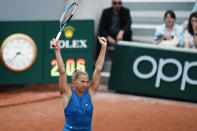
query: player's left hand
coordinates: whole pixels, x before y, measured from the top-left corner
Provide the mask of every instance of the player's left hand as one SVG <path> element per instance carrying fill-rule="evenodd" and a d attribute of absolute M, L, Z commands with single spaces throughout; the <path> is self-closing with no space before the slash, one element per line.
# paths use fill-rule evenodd
<path fill-rule="evenodd" d="M 98 35 L 99 42 L 101 45 L 106 47 L 107 45 L 107 39 L 104 37 L 99 37 Z"/>

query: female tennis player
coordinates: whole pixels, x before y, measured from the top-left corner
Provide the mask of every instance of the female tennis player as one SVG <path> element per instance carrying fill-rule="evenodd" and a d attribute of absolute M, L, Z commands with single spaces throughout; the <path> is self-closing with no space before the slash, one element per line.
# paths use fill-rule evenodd
<path fill-rule="evenodd" d="M 72 76 L 73 88 L 67 83 L 67 77 L 65 71 L 65 66 L 61 56 L 59 45 L 59 41 L 54 39 L 52 45 L 52 46 L 55 52 L 57 62 L 60 75 L 59 76 L 59 89 L 61 96 L 63 104 L 64 111 L 66 123 L 65 123 L 63 131 L 68 131 L 72 130 L 77 131 L 91 131 L 91 123 L 92 119 L 93 107 L 95 95 L 99 87 L 100 83 L 101 73 L 104 62 L 105 55 L 106 51 L 107 42 L 106 38 L 102 37 L 98 37 L 101 48 L 99 56 L 96 62 L 95 67 L 92 78 L 92 79 L 89 83 L 89 78 L 87 72 L 77 69 L 74 71 Z"/>

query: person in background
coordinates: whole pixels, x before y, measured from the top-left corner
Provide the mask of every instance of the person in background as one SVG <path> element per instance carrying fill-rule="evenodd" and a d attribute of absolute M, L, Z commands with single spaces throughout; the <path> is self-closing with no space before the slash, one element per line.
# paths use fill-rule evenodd
<path fill-rule="evenodd" d="M 184 47 L 187 48 L 197 48 L 197 12 L 195 12 L 191 14 L 189 18 L 187 27 L 184 34 L 184 43 L 185 41 Z"/>
<path fill-rule="evenodd" d="M 191 13 L 197 12 L 197 0 L 195 0 L 195 3 L 192 9 Z M 182 26 L 184 29 L 185 31 L 187 29 L 188 21 L 189 20 L 185 20 L 182 24 Z"/>
<path fill-rule="evenodd" d="M 176 19 L 176 15 L 175 15 L 174 11 L 170 10 L 167 10 L 164 15 L 164 22 L 166 22 L 158 27 L 157 28 L 155 34 L 154 40 L 154 44 L 158 45 L 162 43 L 163 41 L 167 41 L 172 40 L 175 38 L 179 39 L 178 40 L 178 43 L 177 43 L 179 47 L 184 47 L 184 31 L 183 27 L 175 23 Z"/>
<path fill-rule="evenodd" d="M 71 89 L 71 87 L 67 82 L 67 77 L 65 71 L 65 66 L 61 56 L 59 45 L 59 41 L 54 39 L 53 40 L 52 46 L 54 50 L 56 57 L 59 73 L 59 90 L 62 100 L 65 117 L 66 121 L 63 131 L 68 131 L 72 130 L 77 131 L 91 131 L 91 126 L 93 110 L 95 95 L 99 87 L 100 83 L 102 67 L 103 67 L 106 49 L 107 45 L 107 41 L 106 38 L 102 37 L 98 37 L 101 47 L 100 53 L 96 62 L 95 67 L 93 74 L 92 79 L 89 83 L 89 80 L 88 73 L 82 70 L 78 69 L 76 69 L 73 73 L 72 77 L 73 85 Z"/>
<path fill-rule="evenodd" d="M 114 45 L 115 45 L 117 41 L 123 40 L 126 41 L 130 41 L 132 40 L 132 36 L 131 25 L 132 22 L 129 9 L 126 8 L 122 6 L 122 1 L 120 0 L 112 0 L 112 7 L 108 8 L 103 10 L 100 21 L 98 33 L 99 36 L 103 36 L 107 38 L 108 44 L 109 57 L 110 56 L 111 56 L 114 49 Z M 97 50 L 99 51 L 99 48 L 101 48 L 97 46 Z M 96 44 L 98 45 L 100 44 Z"/>

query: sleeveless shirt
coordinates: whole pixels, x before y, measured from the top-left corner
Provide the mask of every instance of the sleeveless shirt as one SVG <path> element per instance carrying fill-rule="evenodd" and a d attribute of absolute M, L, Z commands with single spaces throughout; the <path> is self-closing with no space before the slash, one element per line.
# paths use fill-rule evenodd
<path fill-rule="evenodd" d="M 63 131 L 91 131 L 91 124 L 93 111 L 93 107 L 90 96 L 89 95 L 87 91 L 85 91 L 82 97 L 78 96 L 72 88 L 72 95 L 69 102 L 67 106 L 64 110 L 65 117 L 66 123 L 65 123 Z"/>

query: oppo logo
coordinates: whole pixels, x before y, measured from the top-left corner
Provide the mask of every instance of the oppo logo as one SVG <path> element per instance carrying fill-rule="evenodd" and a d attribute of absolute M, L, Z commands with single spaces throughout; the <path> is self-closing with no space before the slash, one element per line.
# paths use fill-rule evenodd
<path fill-rule="evenodd" d="M 156 61 L 153 57 L 147 56 L 140 56 L 134 61 L 133 68 L 134 74 L 139 78 L 144 79 L 148 79 L 152 77 L 156 74 L 156 78 L 155 87 L 158 88 L 160 87 L 160 84 L 161 80 L 168 82 L 173 82 L 180 78 L 182 74 L 181 86 L 180 90 L 183 91 L 185 90 L 185 86 L 187 82 L 188 83 L 192 85 L 197 85 L 197 80 L 195 80 L 191 79 L 188 75 L 188 72 L 191 68 L 196 66 L 197 68 L 197 61 L 190 62 L 186 61 L 185 62 L 183 67 L 180 62 L 176 59 L 169 58 L 167 59 L 160 58 L 158 64 Z M 167 76 L 163 73 L 163 69 L 167 67 L 164 67 L 169 64 L 171 64 L 175 65 L 178 70 L 177 73 L 173 76 Z M 149 72 L 145 74 L 146 73 L 141 73 L 138 69 L 139 64 L 144 61 L 149 62 L 152 66 L 152 70 Z"/>

